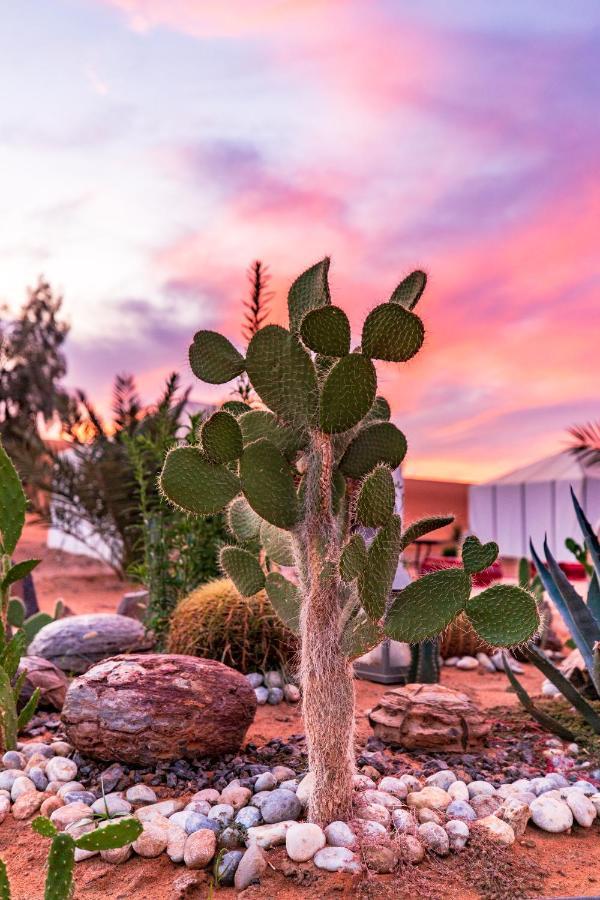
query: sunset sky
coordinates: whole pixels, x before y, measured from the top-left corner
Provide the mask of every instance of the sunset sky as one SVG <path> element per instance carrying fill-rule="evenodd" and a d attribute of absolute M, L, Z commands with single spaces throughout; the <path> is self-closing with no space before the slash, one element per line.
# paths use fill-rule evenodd
<path fill-rule="evenodd" d="M 106 405 L 115 372 L 134 371 L 146 400 L 152 400 L 169 370 L 180 368 L 191 383 L 186 357 L 188 342 L 198 327 L 219 328 L 238 344 L 247 265 L 256 257 L 268 264 L 276 296 L 271 320 L 282 322 L 288 285 L 294 276 L 327 253 L 332 256 L 331 282 L 334 301 L 348 310 L 357 337 L 365 311 L 388 296 L 402 276 L 418 266 L 429 272 L 429 287 L 418 309 L 428 332 L 420 357 L 403 366 L 381 365 L 380 385 L 409 441 L 407 475 L 479 481 L 563 448 L 568 424 L 600 417 L 600 180 L 600 0 L 99 0 L 22 0 L 2 6 L 0 36 L 0 298 L 16 308 L 41 272 L 62 292 L 72 330 L 68 341 L 69 381 Z M 214 398 L 196 381 L 195 399 Z"/>

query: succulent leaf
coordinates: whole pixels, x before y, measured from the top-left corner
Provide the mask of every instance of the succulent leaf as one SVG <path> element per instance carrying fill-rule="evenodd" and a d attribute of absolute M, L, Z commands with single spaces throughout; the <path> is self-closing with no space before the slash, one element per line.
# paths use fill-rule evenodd
<path fill-rule="evenodd" d="M 217 332 L 203 330 L 196 333 L 189 349 L 189 359 L 192 370 L 199 379 L 210 384 L 224 384 L 243 373 L 245 366 L 244 359 L 229 340 Z"/>
<path fill-rule="evenodd" d="M 395 486 L 391 470 L 384 464 L 379 464 L 364 478 L 356 504 L 356 520 L 365 527 L 375 528 L 386 524 L 394 511 L 395 501 Z"/>
<path fill-rule="evenodd" d="M 10 750 L 16 749 L 17 739 L 17 715 L 14 695 L 11 680 L 3 666 L 0 666 L 0 736 L 3 749 Z"/>
<path fill-rule="evenodd" d="M 359 354 L 353 354 L 343 357 L 332 367 L 323 385 L 320 403 L 320 426 L 325 433 L 339 433 L 354 427 L 368 412 L 374 401 L 377 384 L 376 372 L 371 360 Z"/>
<path fill-rule="evenodd" d="M 30 559 L 17 563 L 10 568 L 6 574 L 0 586 L 4 589 L 27 576 L 41 561 L 40 559 Z"/>
<path fill-rule="evenodd" d="M 332 475 L 332 509 L 335 515 L 337 515 L 339 511 L 346 492 L 346 481 L 342 473 L 337 468 Z"/>
<path fill-rule="evenodd" d="M 11 900 L 11 894 L 9 881 L 5 862 L 0 858 L 0 900 Z"/>
<path fill-rule="evenodd" d="M 295 525 L 298 517 L 298 503 L 292 470 L 282 454 L 275 445 L 263 438 L 249 445 L 245 449 L 240 462 L 240 473 L 243 492 L 250 505 L 259 516 L 277 527 L 289 529 Z"/>
<path fill-rule="evenodd" d="M 243 596 L 253 596 L 265 586 L 265 576 L 258 560 L 253 554 L 243 548 L 231 546 L 224 546 L 220 552 L 220 565 L 224 572 L 233 582 L 239 593 Z"/>
<path fill-rule="evenodd" d="M 292 540 L 289 532 L 275 526 L 268 522 L 263 521 L 260 528 L 260 542 L 268 558 L 277 564 L 283 566 L 293 566 L 295 562 Z"/>
<path fill-rule="evenodd" d="M 341 642 L 342 649 L 351 661 L 356 659 L 368 652 L 381 642 L 383 635 L 381 629 L 369 619 L 365 612 L 361 609 L 354 615 L 349 618 L 345 625 L 342 633 Z"/>
<path fill-rule="evenodd" d="M 251 406 L 246 403 L 241 401 L 231 400 L 232 401 L 227 401 L 222 404 L 221 409 L 233 415 L 237 418 L 244 413 L 251 410 Z"/>
<path fill-rule="evenodd" d="M 19 628 L 22 627 L 25 617 L 25 607 L 23 601 L 19 598 L 14 597 L 9 600 L 7 611 L 7 621 L 9 625 L 15 628 Z"/>
<path fill-rule="evenodd" d="M 265 588 L 270 602 L 281 621 L 295 634 L 299 634 L 300 604 L 300 595 L 297 587 L 279 572 L 270 572 L 266 577 Z"/>
<path fill-rule="evenodd" d="M 462 549 L 462 555 L 463 565 L 466 571 L 472 574 L 483 571 L 494 563 L 498 556 L 499 548 L 494 540 L 482 545 L 476 536 L 472 535 L 467 537 L 464 541 Z"/>
<path fill-rule="evenodd" d="M 371 408 L 365 417 L 365 422 L 389 421 L 391 417 L 391 410 L 388 401 L 384 398 L 377 395 Z"/>
<path fill-rule="evenodd" d="M 386 303 L 380 305 L 371 311 L 364 322 L 361 345 L 362 351 L 365 355 L 375 359 L 398 362 L 406 361 L 412 358 L 422 346 L 424 338 L 424 328 L 420 318 L 397 303 Z"/>
<path fill-rule="evenodd" d="M 346 450 L 339 465 L 341 472 L 350 478 L 359 479 L 365 476 L 379 463 L 385 463 L 392 471 L 403 461 L 407 448 L 406 439 L 401 431 L 394 425 L 388 422 L 380 422 L 362 428 Z"/>
<path fill-rule="evenodd" d="M 26 500 L 18 474 L 11 460 L 0 442 L 0 552 L 10 556 L 14 551 L 22 531 L 25 521 Z"/>
<path fill-rule="evenodd" d="M 160 484 L 163 492 L 174 505 L 195 515 L 206 516 L 219 512 L 240 492 L 240 482 L 236 475 L 225 466 L 214 464 L 197 447 L 185 446 L 172 449 L 167 455 L 160 478 Z"/>
<path fill-rule="evenodd" d="M 20 731 L 28 725 L 36 711 L 41 695 L 41 691 L 39 687 L 36 687 L 28 701 L 19 713 L 17 720 L 17 730 Z M 21 692 L 21 686 L 17 685 L 14 690 L 15 696 L 15 700 L 17 700 Z M 26 672 L 21 673 L 26 677 Z"/>
<path fill-rule="evenodd" d="M 349 583 L 358 577 L 365 569 L 367 562 L 368 554 L 364 539 L 360 533 L 354 533 L 343 548 L 340 558 L 340 576 L 344 582 Z"/>
<path fill-rule="evenodd" d="M 228 508 L 227 517 L 228 528 L 236 539 L 238 541 L 243 544 L 255 540 L 258 536 L 262 519 L 254 512 L 243 495 L 233 500 Z"/>
<path fill-rule="evenodd" d="M 63 832 L 53 836 L 47 863 L 47 877 L 44 896 L 45 900 L 70 900 L 73 890 L 73 875 L 75 842 L 69 834 Z"/>
<path fill-rule="evenodd" d="M 325 357 L 341 357 L 349 354 L 351 335 L 349 321 L 344 311 L 338 307 L 330 305 L 309 311 L 302 321 L 301 330 L 301 336 L 304 343 L 309 349 Z"/>
<path fill-rule="evenodd" d="M 242 433 L 235 417 L 228 412 L 219 409 L 203 423 L 201 431 L 201 439 L 203 451 L 210 461 L 217 464 L 230 462 L 237 459 L 241 456 L 243 446 Z"/>
<path fill-rule="evenodd" d="M 78 848 L 90 851 L 99 851 L 120 848 L 127 844 L 132 843 L 139 837 L 143 830 L 142 824 L 136 819 L 132 817 L 127 817 L 91 832 L 86 833 L 75 839 L 75 844 Z"/>
<path fill-rule="evenodd" d="M 539 628 L 539 617 L 536 602 L 531 594 L 518 586 L 505 584 L 496 584 L 476 595 L 467 603 L 465 611 L 472 626 L 482 639 L 492 646 L 501 647 L 515 646 L 529 640 Z"/>
<path fill-rule="evenodd" d="M 387 635 L 395 640 L 415 643 L 438 636 L 464 609 L 469 599 L 471 584 L 470 576 L 463 569 L 451 568 L 422 576 L 394 595 L 393 601 L 387 613 L 384 630 Z"/>
<path fill-rule="evenodd" d="M 402 551 L 413 542 L 427 534 L 438 529 L 446 526 L 454 521 L 454 516 L 432 516 L 416 520 L 408 526 L 402 537 Z"/>
<path fill-rule="evenodd" d="M 22 627 L 25 637 L 25 642 L 27 646 L 30 643 L 38 632 L 44 627 L 54 621 L 59 616 L 47 614 L 48 613 L 39 612 L 25 619 Z"/>
<path fill-rule="evenodd" d="M 358 585 L 361 601 L 366 612 L 371 619 L 378 621 L 384 615 L 392 587 L 398 564 L 401 535 L 401 521 L 399 516 L 393 514 L 387 522 L 377 533 L 368 550 L 367 565 L 358 578 Z"/>
<path fill-rule="evenodd" d="M 284 455 L 289 456 L 293 455 L 305 446 L 307 442 L 307 433 L 302 429 L 284 425 L 272 412 L 265 410 L 252 410 L 241 415 L 238 421 L 242 432 L 244 445 L 245 446 L 261 438 L 265 438 L 275 445 Z"/>
<path fill-rule="evenodd" d="M 290 330 L 296 333 L 300 331 L 301 325 L 305 316 L 310 310 L 320 308 L 329 305 L 331 301 L 328 278 L 330 259 L 326 257 L 301 274 L 293 283 L 288 294 L 288 306 Z"/>
<path fill-rule="evenodd" d="M 266 406 L 290 425 L 303 425 L 312 423 L 316 417 L 318 409 L 318 390 L 316 372 L 310 355 L 293 335 L 280 326 L 270 325 L 259 330 L 253 337 L 247 351 L 246 367 L 249 378 L 255 390 Z"/>
<path fill-rule="evenodd" d="M 390 299 L 390 302 L 398 303 L 408 310 L 412 310 L 417 304 L 425 289 L 427 281 L 426 273 L 420 270 L 415 270 L 402 281 L 395 289 Z"/>

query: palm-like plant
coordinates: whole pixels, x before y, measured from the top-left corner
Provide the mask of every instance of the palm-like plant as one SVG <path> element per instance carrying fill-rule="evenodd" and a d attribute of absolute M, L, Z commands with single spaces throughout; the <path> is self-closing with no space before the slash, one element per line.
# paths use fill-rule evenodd
<path fill-rule="evenodd" d="M 570 450 L 584 462 L 593 465 L 600 464 L 600 421 L 571 426 L 568 430 L 571 437 Z"/>

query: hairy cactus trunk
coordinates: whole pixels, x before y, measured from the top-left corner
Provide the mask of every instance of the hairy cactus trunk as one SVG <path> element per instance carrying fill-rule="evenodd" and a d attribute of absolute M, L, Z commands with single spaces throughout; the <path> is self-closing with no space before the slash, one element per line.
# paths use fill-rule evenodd
<path fill-rule="evenodd" d="M 338 820 L 346 821 L 351 817 L 354 762 L 354 692 L 352 667 L 340 644 L 341 617 L 344 597 L 338 574 L 340 548 L 331 507 L 332 446 L 330 436 L 318 433 L 314 438 L 306 475 L 306 492 L 305 515 L 298 535 L 303 565 L 298 568 L 304 574 L 300 623 L 301 641 L 301 660 L 300 673 L 303 692 L 303 714 L 309 754 L 309 768 L 315 779 L 309 807 L 309 820 L 322 825 Z"/>

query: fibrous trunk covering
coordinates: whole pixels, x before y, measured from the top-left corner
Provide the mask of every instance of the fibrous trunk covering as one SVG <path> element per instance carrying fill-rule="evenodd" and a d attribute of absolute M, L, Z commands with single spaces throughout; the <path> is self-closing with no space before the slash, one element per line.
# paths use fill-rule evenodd
<path fill-rule="evenodd" d="M 318 503 L 305 502 L 306 515 L 297 533 L 298 570 L 301 575 L 302 601 L 300 622 L 301 638 L 301 662 L 300 673 L 303 692 L 303 713 L 308 749 L 310 770 L 315 780 L 309 806 L 309 820 L 321 825 L 351 818 L 354 763 L 354 692 L 352 666 L 340 645 L 344 592 L 338 575 L 340 547 L 331 507 L 331 480 L 332 454 L 331 437 L 318 432 L 313 438 L 313 452 L 309 454 L 306 481 L 306 494 L 318 492 Z"/>

